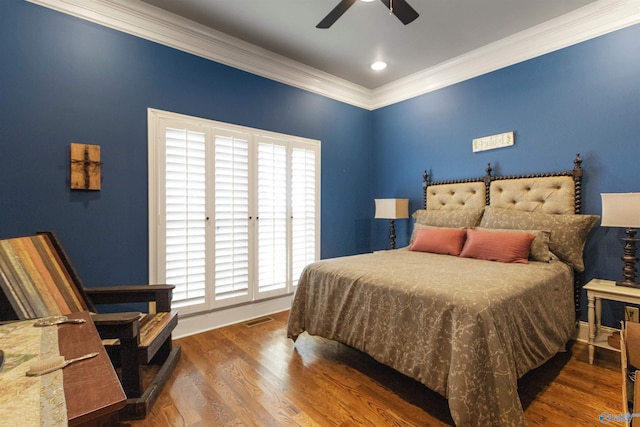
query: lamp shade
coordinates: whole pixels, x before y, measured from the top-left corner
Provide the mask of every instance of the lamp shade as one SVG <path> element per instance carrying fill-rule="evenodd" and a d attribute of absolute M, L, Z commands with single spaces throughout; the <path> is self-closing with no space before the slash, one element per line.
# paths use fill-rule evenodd
<path fill-rule="evenodd" d="M 601 225 L 603 226 L 633 228 L 640 228 L 640 193 L 601 193 L 602 203 L 602 214 Z"/>
<path fill-rule="evenodd" d="M 409 199 L 375 199 L 375 218 L 386 219 L 395 219 L 408 218 L 408 205 Z"/>

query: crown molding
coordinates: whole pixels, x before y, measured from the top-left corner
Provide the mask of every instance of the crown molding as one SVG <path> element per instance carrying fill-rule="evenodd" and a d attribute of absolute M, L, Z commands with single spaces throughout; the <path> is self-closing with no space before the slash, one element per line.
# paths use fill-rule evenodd
<path fill-rule="evenodd" d="M 615 31 L 635 24 L 640 23 L 640 0 L 599 0 L 582 8 L 457 57 L 450 60 L 373 90 L 369 109 L 373 110 L 427 93 L 512 65 Z"/>
<path fill-rule="evenodd" d="M 30 2 L 104 26 L 183 51 L 226 65 L 315 93 L 368 110 L 371 96 L 371 90 L 305 65 L 194 22 L 139 1 L 123 0 L 25 0 Z"/>
<path fill-rule="evenodd" d="M 123 0 L 25 0 L 33 3 L 139 37 L 190 53 L 201 57 L 362 108 L 372 110 L 402 101 L 599 36 L 640 22 L 640 0 L 599 0 L 575 11 L 470 52 L 433 67 L 375 89 L 371 90 L 302 64 L 178 16 L 169 13 L 139 1 Z"/>

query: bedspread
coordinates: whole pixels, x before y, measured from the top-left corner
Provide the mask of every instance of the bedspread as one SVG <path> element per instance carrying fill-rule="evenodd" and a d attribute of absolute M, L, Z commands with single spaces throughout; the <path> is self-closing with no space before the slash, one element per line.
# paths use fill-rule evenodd
<path fill-rule="evenodd" d="M 526 426 L 517 388 L 517 380 L 530 370 L 542 364 L 563 348 L 573 333 L 575 326 L 571 268 L 559 261 L 510 264 L 411 251 L 400 249 L 319 261 L 308 266 L 302 273 L 291 309 L 287 334 L 294 340 L 304 331 L 349 345 L 372 356 L 377 360 L 419 381 L 447 398 L 451 414 L 457 426 Z"/>

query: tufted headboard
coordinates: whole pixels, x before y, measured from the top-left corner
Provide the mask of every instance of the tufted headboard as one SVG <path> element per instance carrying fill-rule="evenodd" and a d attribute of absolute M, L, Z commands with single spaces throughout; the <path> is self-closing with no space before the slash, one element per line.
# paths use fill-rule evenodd
<path fill-rule="evenodd" d="M 574 160 L 574 169 L 560 172 L 505 176 L 493 176 L 490 163 L 486 169 L 486 173 L 484 177 L 455 180 L 432 181 L 426 170 L 423 175 L 423 193 L 424 209 L 448 209 L 479 208 L 485 206 L 492 206 L 512 209 L 560 214 L 576 214 L 581 213 L 581 197 L 582 161 L 579 152 Z"/>
<path fill-rule="evenodd" d="M 572 176 L 548 176 L 550 177 L 525 178 L 491 181 L 489 191 L 490 205 L 495 207 L 533 212 L 543 212 L 553 214 L 576 214 L 575 203 L 575 182 Z"/>
<path fill-rule="evenodd" d="M 426 170 L 423 175 L 423 192 L 424 210 L 435 210 L 479 209 L 486 206 L 532 212 L 541 212 L 549 214 L 572 215 L 581 213 L 582 176 L 582 160 L 579 153 L 575 156 L 573 169 L 560 172 L 505 176 L 493 176 L 491 165 L 487 166 L 485 175 L 481 177 L 456 180 L 432 181 Z M 574 293 L 576 318 L 579 318 L 579 300 L 583 274 L 574 270 Z"/>
<path fill-rule="evenodd" d="M 485 183 L 481 181 L 470 181 L 472 182 L 452 183 L 445 183 L 441 184 L 435 183 L 428 185 L 425 189 L 426 206 L 430 209 L 434 209 L 451 210 L 467 208 L 481 208 L 485 206 Z"/>

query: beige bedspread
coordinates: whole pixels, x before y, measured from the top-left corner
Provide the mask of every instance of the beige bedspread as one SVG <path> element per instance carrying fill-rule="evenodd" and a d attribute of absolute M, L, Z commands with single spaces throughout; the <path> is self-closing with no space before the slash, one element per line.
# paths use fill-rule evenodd
<path fill-rule="evenodd" d="M 338 341 L 365 352 L 379 361 L 419 381 L 447 398 L 452 416 L 457 426 L 526 426 L 517 390 L 517 379 L 530 370 L 540 365 L 564 347 L 574 330 L 573 277 L 571 268 L 558 261 L 548 263 L 508 264 L 400 249 L 319 261 L 304 269 L 292 306 L 288 326 L 288 336 L 295 340 L 303 331 Z"/>

